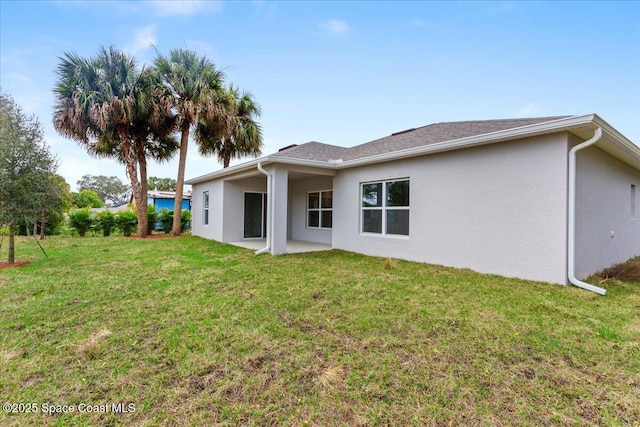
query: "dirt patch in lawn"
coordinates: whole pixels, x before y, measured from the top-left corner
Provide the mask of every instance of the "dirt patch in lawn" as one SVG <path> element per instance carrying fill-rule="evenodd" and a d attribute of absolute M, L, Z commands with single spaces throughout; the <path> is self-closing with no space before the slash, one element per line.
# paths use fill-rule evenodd
<path fill-rule="evenodd" d="M 18 261 L 11 264 L 7 262 L 0 262 L 0 269 L 7 268 L 11 268 L 24 266 L 30 264 L 30 262 L 28 261 Z"/>

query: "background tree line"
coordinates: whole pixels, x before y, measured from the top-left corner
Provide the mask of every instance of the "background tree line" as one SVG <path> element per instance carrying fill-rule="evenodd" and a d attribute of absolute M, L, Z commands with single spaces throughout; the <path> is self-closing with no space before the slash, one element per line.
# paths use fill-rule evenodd
<path fill-rule="evenodd" d="M 78 193 L 71 193 L 74 206 L 81 208 L 88 207 L 98 208 L 104 206 L 108 206 L 117 207 L 129 203 L 131 196 L 130 186 L 126 185 L 117 176 L 94 175 L 86 174 L 77 183 Z M 148 178 L 147 183 L 147 188 L 162 191 L 175 191 L 176 187 L 176 180 L 171 178 L 161 178 L 153 176 Z"/>

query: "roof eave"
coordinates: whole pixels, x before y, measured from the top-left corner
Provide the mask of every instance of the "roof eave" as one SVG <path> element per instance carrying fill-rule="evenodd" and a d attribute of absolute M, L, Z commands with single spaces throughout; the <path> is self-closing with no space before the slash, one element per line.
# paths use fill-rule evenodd
<path fill-rule="evenodd" d="M 186 181 L 185 184 L 192 185 L 248 171 L 256 168 L 259 163 L 264 166 L 271 164 L 281 164 L 329 169 L 336 169 L 337 163 L 330 161 L 323 161 L 300 159 L 292 158 L 281 156 L 275 156 L 271 155 L 256 159 L 237 165 L 197 177 Z"/>
<path fill-rule="evenodd" d="M 639 170 L 640 170 L 640 148 L 613 127 L 603 119 L 596 115 L 595 115 L 593 123 L 603 129 L 605 137 L 600 139 L 595 145 L 627 164 Z"/>

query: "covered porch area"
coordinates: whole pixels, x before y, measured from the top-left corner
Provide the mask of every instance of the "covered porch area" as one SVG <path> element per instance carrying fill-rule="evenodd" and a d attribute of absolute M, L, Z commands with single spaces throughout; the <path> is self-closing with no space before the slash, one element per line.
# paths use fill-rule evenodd
<path fill-rule="evenodd" d="M 223 241 L 259 252 L 268 252 L 274 255 L 288 253 L 312 252 L 331 249 L 333 209 L 332 202 L 333 179 L 336 171 L 305 166 L 285 164 L 273 164 L 262 166 L 259 162 L 254 169 L 230 176 L 224 180 L 223 221 Z"/>
<path fill-rule="evenodd" d="M 331 250 L 332 248 L 330 244 L 328 244 L 313 242 L 288 239 L 286 243 L 286 253 L 290 254 L 322 251 Z M 266 243 L 266 239 L 256 239 L 252 240 L 245 240 L 234 242 L 229 242 L 230 244 L 241 247 L 257 251 L 265 247 Z"/>

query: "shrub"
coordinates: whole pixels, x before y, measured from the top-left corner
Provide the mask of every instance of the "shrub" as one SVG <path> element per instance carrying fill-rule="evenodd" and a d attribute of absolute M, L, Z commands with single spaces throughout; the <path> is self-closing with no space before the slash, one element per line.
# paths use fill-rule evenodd
<path fill-rule="evenodd" d="M 173 221 L 173 211 L 170 210 L 166 208 L 162 208 L 158 216 L 158 220 L 160 221 L 162 225 L 162 229 L 165 233 L 169 233 L 172 231 Z"/>
<path fill-rule="evenodd" d="M 78 232 L 79 236 L 84 237 L 86 233 L 92 226 L 95 220 L 92 218 L 88 208 L 83 209 L 71 210 L 69 213 L 69 223 L 70 227 L 74 229 Z"/>
<path fill-rule="evenodd" d="M 121 230 L 124 236 L 129 236 L 136 231 L 137 227 L 137 217 L 136 212 L 131 209 L 126 209 L 128 210 L 120 211 L 116 216 L 116 223 L 117 227 Z"/>
<path fill-rule="evenodd" d="M 111 234 L 111 230 L 115 227 L 116 223 L 116 216 L 111 212 L 106 210 L 99 213 L 96 217 L 96 228 L 102 230 L 103 236 L 107 237 Z"/>
<path fill-rule="evenodd" d="M 162 208 L 157 219 L 161 222 L 163 231 L 166 233 L 171 233 L 173 225 L 173 211 L 166 208 Z M 181 210 L 181 232 L 183 232 L 190 226 L 191 216 L 191 212 L 188 210 Z"/>
<path fill-rule="evenodd" d="M 148 205 L 147 214 L 147 220 L 148 218 L 147 227 L 147 233 L 150 234 L 155 230 L 156 224 L 158 220 L 158 213 L 153 205 Z"/>
<path fill-rule="evenodd" d="M 190 222 L 192 218 L 190 210 L 182 210 L 181 213 L 181 232 L 183 232 L 188 228 L 190 228 Z"/>

